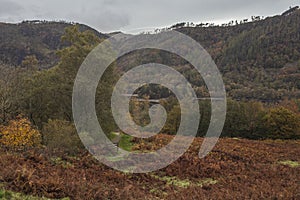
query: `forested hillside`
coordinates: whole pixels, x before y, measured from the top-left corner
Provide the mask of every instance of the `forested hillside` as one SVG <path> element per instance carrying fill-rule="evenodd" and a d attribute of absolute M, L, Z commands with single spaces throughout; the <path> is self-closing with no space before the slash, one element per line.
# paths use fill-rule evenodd
<path fill-rule="evenodd" d="M 288 98 L 299 98 L 300 94 L 299 90 L 300 86 L 299 80 L 300 76 L 300 10 L 296 8 L 286 14 L 262 19 L 259 17 L 253 17 L 252 21 L 244 20 L 240 22 L 234 21 L 218 26 L 201 24 L 189 27 L 183 23 L 172 26 L 172 28 L 188 35 L 200 43 L 212 56 L 223 75 L 228 95 L 233 98 L 239 100 L 249 100 L 253 99 L 265 102 L 276 102 Z M 63 34 L 66 27 L 72 25 L 64 22 L 46 22 L 40 21 L 30 22 L 26 21 L 19 24 L 0 24 L 0 61 L 13 66 L 21 65 L 26 56 L 34 55 L 37 59 L 39 67 L 46 68 L 56 65 L 58 61 L 58 57 L 55 52 L 59 49 L 69 44 L 61 43 L 60 39 Z M 109 37 L 84 25 L 80 25 L 80 31 L 91 30 L 99 37 L 104 38 Z M 178 68 L 182 68 L 183 62 L 175 58 L 175 62 L 169 63 Z M 160 55 L 163 62 L 173 60 L 168 56 Z M 193 84 L 199 80 L 190 80 Z M 201 84 L 199 90 L 204 91 Z M 127 68 L 128 62 L 124 62 Z M 132 56 L 127 59 L 134 59 Z M 189 76 L 198 78 L 200 77 L 194 76 Z"/>
<path fill-rule="evenodd" d="M 47 68 L 52 67 L 57 64 L 58 60 L 58 56 L 56 56 L 56 51 L 70 44 L 61 42 L 61 38 L 64 33 L 66 27 L 71 26 L 71 23 L 61 22 L 35 21 L 23 21 L 22 23 L 16 24 L 0 23 L 0 61 L 6 64 L 16 66 L 20 65 L 26 56 L 30 56 L 34 55 L 37 59 L 41 68 Z M 85 25 L 78 24 L 80 31 L 90 30 L 100 38 L 107 38 L 107 36 Z"/>
<path fill-rule="evenodd" d="M 261 102 L 270 103 L 279 102 L 285 99 L 298 98 L 300 97 L 300 34 L 300 12 L 299 8 L 295 7 L 281 15 L 265 18 L 252 16 L 252 20 L 232 21 L 227 24 L 220 25 L 206 24 L 190 25 L 193 23 L 180 23 L 164 29 L 161 31 L 176 30 L 185 34 L 191 37 L 201 44 L 212 56 L 223 76 L 228 96 L 236 100 L 257 100 Z M 120 59 L 118 63 L 120 67 L 124 72 L 142 63 L 157 62 L 172 66 L 186 76 L 192 84 L 198 96 L 206 97 L 208 95 L 205 91 L 205 85 L 195 70 L 182 59 L 166 52 L 151 50 L 148 49 L 130 54 Z M 150 88 L 155 95 L 151 98 L 161 98 L 166 96 L 165 92 L 160 93 L 154 88 Z M 160 35 L 160 30 L 155 33 Z"/>
<path fill-rule="evenodd" d="M 258 17 L 251 22 L 242 21 L 233 26 L 233 22 L 221 26 L 203 27 L 199 24 L 198 27 L 186 27 L 175 29 L 190 36 L 204 46 L 212 56 L 223 75 L 229 96 L 239 100 L 246 99 L 255 99 L 269 102 L 281 100 L 285 97 L 289 98 L 293 97 L 300 98 L 300 78 L 300 10 L 297 9 L 287 14 L 270 17 L 262 20 Z"/>

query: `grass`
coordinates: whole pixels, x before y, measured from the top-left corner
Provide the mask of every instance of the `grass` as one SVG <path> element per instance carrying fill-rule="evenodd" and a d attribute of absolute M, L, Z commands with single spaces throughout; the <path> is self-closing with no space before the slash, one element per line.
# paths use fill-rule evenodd
<path fill-rule="evenodd" d="M 115 139 L 118 135 L 119 134 L 121 134 L 121 138 L 119 143 L 119 147 L 123 149 L 123 150 L 130 151 L 131 151 L 133 146 L 132 139 L 133 137 L 129 135 L 121 133 L 111 132 L 113 133 L 109 134 L 108 138 L 111 140 Z"/>
<path fill-rule="evenodd" d="M 124 134 L 122 134 L 121 137 L 120 144 L 119 142 L 119 147 L 127 151 L 131 151 L 133 146 L 132 140 L 132 136 Z"/>
<path fill-rule="evenodd" d="M 288 161 L 281 161 L 279 162 L 280 164 L 288 166 L 293 168 L 300 167 L 300 163 L 299 162 L 287 160 Z"/>
<path fill-rule="evenodd" d="M 217 184 L 218 181 L 210 178 L 204 179 L 199 181 L 193 182 L 188 179 L 181 180 L 176 177 L 170 177 L 166 176 L 162 177 L 156 175 L 152 175 L 152 177 L 162 181 L 164 181 L 169 185 L 173 185 L 182 188 L 188 188 L 189 186 L 193 186 L 204 187 L 202 186 Z"/>
<path fill-rule="evenodd" d="M 118 136 L 118 134 L 122 134 L 120 135 L 121 137 L 119 143 L 119 148 L 130 152 L 131 151 L 133 146 L 132 139 L 133 138 L 132 136 L 121 133 L 117 133 L 113 132 L 107 137 L 111 140 L 112 140 Z M 111 156 L 113 157 L 108 157 L 107 159 L 112 162 L 122 161 L 125 158 L 122 156 Z"/>
<path fill-rule="evenodd" d="M 50 199 L 42 197 L 36 197 L 29 195 L 27 195 L 19 193 L 6 190 L 2 188 L 0 188 L 0 199 L 3 200 L 50 200 Z M 63 200 L 69 200 L 69 198 L 62 198 L 64 199 L 60 199 Z"/>

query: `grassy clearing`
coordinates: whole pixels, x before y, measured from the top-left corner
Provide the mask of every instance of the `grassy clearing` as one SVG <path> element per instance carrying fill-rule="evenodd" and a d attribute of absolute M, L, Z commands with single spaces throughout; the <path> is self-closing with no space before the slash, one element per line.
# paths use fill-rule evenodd
<path fill-rule="evenodd" d="M 281 161 L 279 162 L 280 164 L 288 166 L 293 168 L 300 167 L 300 163 L 299 162 L 287 160 L 288 161 Z"/>

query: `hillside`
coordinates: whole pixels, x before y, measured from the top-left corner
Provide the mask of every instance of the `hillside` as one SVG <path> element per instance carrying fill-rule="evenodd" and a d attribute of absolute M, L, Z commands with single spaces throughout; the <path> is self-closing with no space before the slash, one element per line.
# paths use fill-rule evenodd
<path fill-rule="evenodd" d="M 284 96 L 299 98 L 300 78 L 300 10 L 296 7 L 294 11 L 285 14 L 267 18 L 263 20 L 254 20 L 253 22 L 243 23 L 234 26 L 226 24 L 222 26 L 206 27 L 186 27 L 177 29 L 193 38 L 206 48 L 212 56 L 223 75 L 225 80 L 227 89 L 232 97 L 239 99 L 256 99 L 268 101 L 269 100 L 279 100 Z"/>
<path fill-rule="evenodd" d="M 35 55 L 39 61 L 40 66 L 43 68 L 48 68 L 54 66 L 58 62 L 58 58 L 55 53 L 59 49 L 68 44 L 61 43 L 61 37 L 64 33 L 65 28 L 73 24 L 62 22 L 56 22 L 34 21 L 24 21 L 24 22 L 17 24 L 0 23 L 0 61 L 6 64 L 15 66 L 20 65 L 22 61 L 26 56 L 31 55 Z M 98 32 L 90 27 L 86 26 L 87 25 L 78 24 L 81 31 L 89 30 L 94 32 L 98 36 L 102 38 L 106 38 L 107 36 Z"/>
<path fill-rule="evenodd" d="M 220 26 L 201 24 L 191 26 L 186 23 L 180 23 L 167 29 L 174 29 L 188 35 L 197 41 L 211 54 L 217 65 L 222 73 L 228 95 L 234 99 L 239 100 L 258 100 L 264 102 L 277 102 L 287 98 L 300 98 L 300 11 L 298 6 L 279 15 L 262 19 L 259 17 L 253 17 L 251 22 L 246 20 L 240 22 L 234 21 Z M 38 22 L 25 22 L 18 24 L 10 24 L 0 23 L 0 61 L 10 65 L 20 65 L 26 55 L 35 55 L 39 61 L 40 67 L 45 68 L 53 66 L 59 61 L 55 54 L 56 50 L 68 45 L 61 43 L 60 37 L 63 35 L 65 27 L 72 25 L 64 22 Z M 145 50 L 130 54 L 120 59 L 119 66 L 123 72 L 131 68 L 140 64 L 155 60 L 167 65 L 173 66 L 185 75 L 193 85 L 198 96 L 207 96 L 208 94 L 204 84 L 200 76 L 195 75 L 196 72 L 191 70 L 191 66 L 179 58 L 169 55 L 165 52 L 158 52 Z M 84 25 L 80 25 L 80 31 L 91 30 L 102 39 L 114 34 L 104 35 L 89 27 Z M 160 94 L 153 97 L 154 98 L 166 97 L 166 94 Z M 151 52 L 151 56 L 146 55 Z M 149 88 L 155 91 L 155 88 Z"/>
<path fill-rule="evenodd" d="M 144 174 L 121 173 L 105 166 L 86 153 L 76 157 L 66 156 L 59 157 L 53 156 L 44 149 L 33 151 L 26 151 L 19 154 L 6 152 L 0 149 L 0 167 L 1 187 L 5 189 L 41 197 L 60 199 L 62 198 L 69 199 L 149 199 L 299 199 L 299 161 L 300 157 L 299 150 L 299 141 L 254 141 L 242 139 L 220 139 L 214 150 L 204 159 L 199 159 L 198 151 L 203 139 L 198 137 L 187 152 L 177 161 L 165 168 L 155 172 Z M 172 136 L 160 135 L 154 138 L 152 142 L 144 141 L 134 147 L 137 150 L 152 150 L 168 144 Z M 116 162 L 122 162 L 122 160 L 117 160 Z"/>
<path fill-rule="evenodd" d="M 232 22 L 219 26 L 206 24 L 190 25 L 192 23 L 180 23 L 164 29 L 163 31 L 172 29 L 183 33 L 191 37 L 201 44 L 210 54 L 216 63 L 223 76 L 227 92 L 229 96 L 237 100 L 258 100 L 264 102 L 277 102 L 287 98 L 300 98 L 300 10 L 296 6 L 295 8 L 281 15 L 266 18 L 254 17 L 251 22 L 244 20 L 240 22 Z M 119 64 L 124 72 L 139 64 L 152 62 L 156 60 L 170 66 L 175 66 L 176 69 L 186 76 L 193 85 L 198 96 L 208 96 L 207 92 L 203 92 L 205 89 L 203 81 L 198 81 L 202 78 L 194 74 L 198 72 L 193 71 L 191 66 L 180 58 L 165 52 L 161 52 L 150 50 L 146 50 L 131 54 L 126 58 L 121 58 Z M 161 98 L 165 94 L 161 94 L 152 98 Z M 152 56 L 146 56 L 149 52 Z"/>

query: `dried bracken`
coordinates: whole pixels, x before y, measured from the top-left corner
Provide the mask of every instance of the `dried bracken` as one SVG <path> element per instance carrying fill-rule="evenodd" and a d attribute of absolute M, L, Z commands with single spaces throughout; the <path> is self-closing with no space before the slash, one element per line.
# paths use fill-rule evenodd
<path fill-rule="evenodd" d="M 37 196 L 44 196 L 50 198 L 91 199 L 300 199 L 300 171 L 299 167 L 292 167 L 283 163 L 290 161 L 295 163 L 300 161 L 300 141 L 284 141 L 278 140 L 256 141 L 241 139 L 220 139 L 213 151 L 203 159 L 198 159 L 198 152 L 203 139 L 197 138 L 189 150 L 173 164 L 161 170 L 146 174 L 125 174 L 109 168 L 100 163 L 84 151 L 80 156 L 74 157 L 64 156 L 58 159 L 50 156 L 46 149 L 31 150 L 18 154 L 2 150 L 0 164 L 0 180 L 7 189 Z M 167 144 L 173 137 L 164 135 L 159 135 L 148 140 L 140 140 L 134 148 L 141 150 L 146 149 L 151 151 Z"/>

